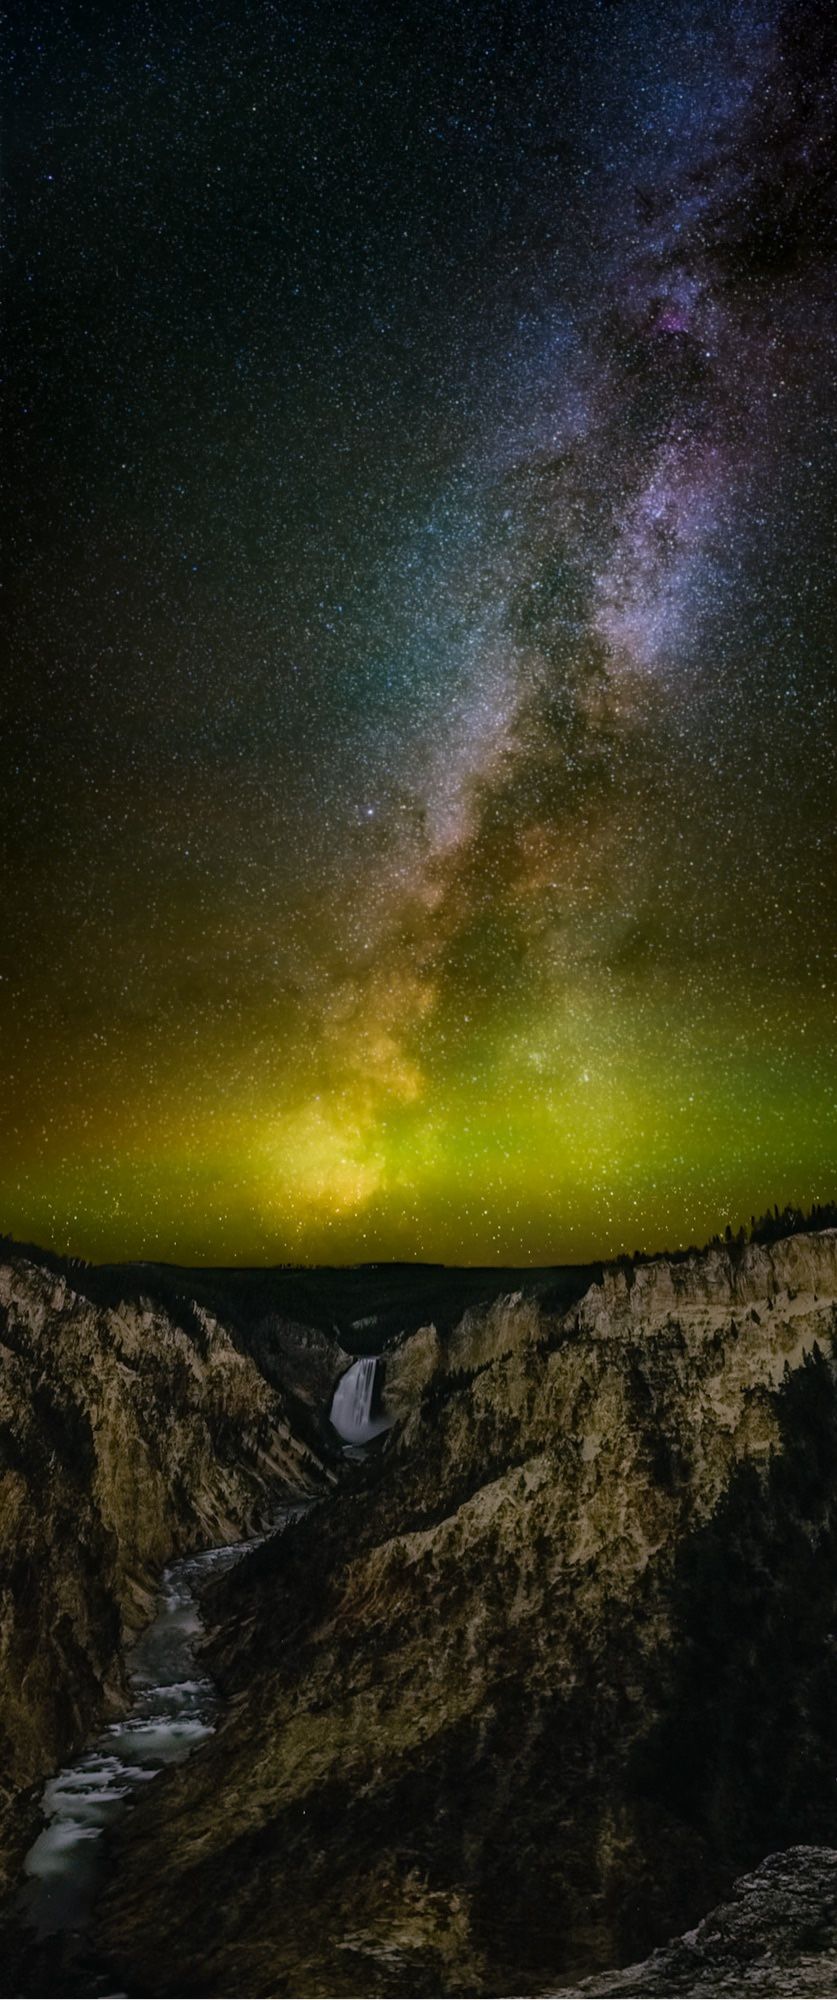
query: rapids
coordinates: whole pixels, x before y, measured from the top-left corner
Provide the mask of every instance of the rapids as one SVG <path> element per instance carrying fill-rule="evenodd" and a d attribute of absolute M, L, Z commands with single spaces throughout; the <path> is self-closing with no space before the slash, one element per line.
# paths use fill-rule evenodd
<path fill-rule="evenodd" d="M 196 1657 L 204 1630 L 198 1600 L 199 1587 L 209 1578 L 222 1574 L 265 1538 L 248 1541 L 212 1548 L 173 1562 L 163 1571 L 157 1614 L 127 1655 L 127 1674 L 131 1700 L 124 1716 L 106 1726 L 85 1751 L 46 1782 L 42 1797 L 43 1827 L 26 1856 L 19 1912 L 26 1926 L 42 1939 L 67 1931 L 82 1932 L 89 1921 L 102 1877 L 106 1844 L 102 1838 L 158 1772 L 187 1758 L 214 1729 L 220 1703 L 218 1692 Z M 281 1522 L 301 1510 L 283 1509 Z"/>

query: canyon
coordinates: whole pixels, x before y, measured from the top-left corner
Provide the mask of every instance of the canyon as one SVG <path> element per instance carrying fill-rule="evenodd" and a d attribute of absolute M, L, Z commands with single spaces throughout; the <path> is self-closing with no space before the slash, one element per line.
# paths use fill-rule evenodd
<path fill-rule="evenodd" d="M 8 1857 L 20 1856 L 21 1812 L 31 1832 L 34 1788 L 119 1696 L 126 1641 L 150 1613 L 153 1577 L 172 1554 L 265 1526 L 276 1497 L 307 1494 L 319 1503 L 204 1590 L 205 1664 L 223 1699 L 216 1726 L 196 1755 L 148 1784 L 110 1838 L 108 1867 L 76 1985 L 48 1985 L 9 1916 L 10 1991 L 217 1995 L 801 1991 L 837 1991 L 833 1916 L 837 1837 L 837 1359 L 837 1231 L 609 1265 L 574 1298 L 517 1293 L 470 1306 L 455 1324 L 417 1326 L 387 1341 L 382 1396 L 389 1425 L 360 1457 L 341 1453 L 323 1414 L 351 1356 L 321 1329 L 265 1326 L 249 1344 L 195 1303 L 190 1315 L 157 1305 L 92 1304 L 58 1274 L 11 1254 L 0 1272 L 5 1325 L 3 1548 L 18 1585 L 3 1597 L 3 1726 L 9 1750 Z M 710 1910 L 733 1942 L 725 1960 L 699 1941 Z"/>
<path fill-rule="evenodd" d="M 212 1543 L 228 1542 L 269 1523 L 277 1494 L 316 1494 L 333 1479 L 304 1401 L 312 1343 L 329 1382 L 347 1358 L 319 1335 L 309 1335 L 297 1355 L 287 1341 L 285 1394 L 267 1380 L 210 1311 L 184 1299 L 177 1318 L 151 1299 L 102 1305 L 75 1288 L 65 1275 L 8 1248 L 0 1261 L 0 1886 L 11 1885 L 32 1823 L 33 1789 L 124 1698 L 124 1651 L 153 1613 L 158 1575 L 171 1556 Z"/>

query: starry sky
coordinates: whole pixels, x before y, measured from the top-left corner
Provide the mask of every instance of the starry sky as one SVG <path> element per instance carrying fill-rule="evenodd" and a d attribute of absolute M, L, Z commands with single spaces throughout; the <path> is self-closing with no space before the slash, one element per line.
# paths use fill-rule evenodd
<path fill-rule="evenodd" d="M 23 0 L 4 59 L 8 240 L 6 433 L 9 611 L 0 796 L 6 864 L 1 949 L 0 1227 L 83 1254 L 221 1261 L 559 1261 L 697 1240 L 774 1202 L 832 1199 L 837 1189 L 835 814 L 835 12 L 828 0 L 436 0 L 431 6 L 378 0 Z"/>

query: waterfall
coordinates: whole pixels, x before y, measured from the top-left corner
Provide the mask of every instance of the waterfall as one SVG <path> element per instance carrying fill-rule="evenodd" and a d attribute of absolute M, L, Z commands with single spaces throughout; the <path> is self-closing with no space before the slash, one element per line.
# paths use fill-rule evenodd
<path fill-rule="evenodd" d="M 345 1443 L 356 1445 L 366 1443 L 389 1428 L 392 1420 L 383 1414 L 372 1414 L 380 1362 L 376 1357 L 363 1357 L 350 1366 L 337 1385 L 331 1406 L 331 1423 Z"/>

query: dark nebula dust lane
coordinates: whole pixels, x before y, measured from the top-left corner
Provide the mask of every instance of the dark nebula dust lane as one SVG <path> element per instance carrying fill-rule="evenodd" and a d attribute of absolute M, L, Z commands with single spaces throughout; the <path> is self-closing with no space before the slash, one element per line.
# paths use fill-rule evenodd
<path fill-rule="evenodd" d="M 835 1008 L 835 15 L 828 4 L 470 5 L 466 7 L 28 4 L 6 56 L 10 364 L 5 411 L 16 507 L 2 808 L 8 861 L 0 1008 L 8 1087 L 3 1096 L 3 1221 L 10 1230 L 92 1255 L 331 1260 L 412 1255 L 474 1261 L 574 1258 L 698 1238 L 773 1201 L 829 1198 L 837 1170 Z"/>

